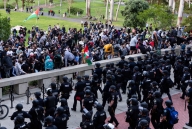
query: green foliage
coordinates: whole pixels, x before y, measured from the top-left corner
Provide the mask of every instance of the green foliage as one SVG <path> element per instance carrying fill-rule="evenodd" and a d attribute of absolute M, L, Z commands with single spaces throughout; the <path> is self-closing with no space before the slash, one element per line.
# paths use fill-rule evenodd
<path fill-rule="evenodd" d="M 28 85 L 33 86 L 37 86 L 38 82 L 36 81 L 32 81 L 28 83 L 30 84 Z"/>
<path fill-rule="evenodd" d="M 160 28 L 167 28 L 172 26 L 174 22 L 175 18 L 173 14 L 171 12 L 170 8 L 168 6 L 160 5 L 154 5 L 150 6 L 150 8 L 142 12 L 141 11 L 137 17 L 139 19 L 146 23 L 148 21 L 152 22 L 155 27 Z"/>
<path fill-rule="evenodd" d="M 123 25 L 126 27 L 143 27 L 145 26 L 145 22 L 142 20 L 137 18 L 137 15 L 141 12 L 142 12 L 147 9 L 149 8 L 148 2 L 147 2 L 143 0 L 130 0 L 124 4 L 126 5 L 124 10 L 122 11 L 121 12 L 124 17 L 125 17 Z"/>
<path fill-rule="evenodd" d="M 29 8 L 30 4 L 32 4 L 36 2 L 33 0 L 25 0 L 26 3 Z"/>
<path fill-rule="evenodd" d="M 2 90 L 2 94 L 4 95 L 9 94 L 9 92 L 10 86 L 5 86 L 7 87 L 3 87 Z"/>
<path fill-rule="evenodd" d="M 182 21 L 182 26 L 186 26 L 185 31 L 188 32 L 192 30 L 192 16 L 188 16 L 190 17 L 185 18 L 183 22 Z"/>
<path fill-rule="evenodd" d="M 76 7 L 70 7 L 70 13 L 74 15 L 78 14 L 77 13 L 78 11 L 79 14 L 83 14 L 84 10 Z M 67 11 L 68 13 L 69 11 L 69 7 Z"/>
<path fill-rule="evenodd" d="M 0 38 L 5 41 L 7 41 L 7 40 L 9 37 L 11 33 L 10 30 L 11 30 L 10 21 L 7 17 L 3 17 L 0 13 Z"/>
<path fill-rule="evenodd" d="M 10 9 L 14 9 L 14 6 L 9 4 L 7 4 L 6 7 L 10 7 Z M 2 3 L 4 2 L 0 3 L 0 9 L 4 9 L 4 3 Z"/>

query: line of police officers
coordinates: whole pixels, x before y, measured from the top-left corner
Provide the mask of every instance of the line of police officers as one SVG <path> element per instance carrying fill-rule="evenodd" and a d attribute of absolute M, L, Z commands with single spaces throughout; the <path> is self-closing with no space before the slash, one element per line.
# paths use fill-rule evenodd
<path fill-rule="evenodd" d="M 110 129 L 114 128 L 113 123 L 115 123 L 115 127 L 118 127 L 119 123 L 115 117 L 115 113 L 118 103 L 122 101 L 122 97 L 121 94 L 127 94 L 127 105 L 128 109 L 126 113 L 126 117 L 125 121 L 129 123 L 128 129 L 149 129 L 149 124 L 151 123 L 155 129 L 173 129 L 174 124 L 170 122 L 170 110 L 173 104 L 169 89 L 176 85 L 179 91 L 180 87 L 183 93 L 181 99 L 186 97 L 186 101 L 188 101 L 189 121 L 188 126 L 192 126 L 192 82 L 190 79 L 192 72 L 192 63 L 190 63 L 192 54 L 191 48 L 187 48 L 187 52 L 182 49 L 178 57 L 172 48 L 171 53 L 165 52 L 164 56 L 159 56 L 151 51 L 150 55 L 145 55 L 143 60 L 141 57 L 137 57 L 137 62 L 135 62 L 133 57 L 130 57 L 128 61 L 126 61 L 124 56 L 121 57 L 121 61 L 114 66 L 114 63 L 106 64 L 106 66 L 103 70 L 100 66 L 100 63 L 96 63 L 93 72 L 92 79 L 90 80 L 88 74 L 83 77 L 77 76 L 77 82 L 73 88 L 71 83 L 69 83 L 68 78 L 64 76 L 63 82 L 58 90 L 55 83 L 51 83 L 51 88 L 47 88 L 47 97 L 43 100 L 39 91 L 35 93 L 36 100 L 33 100 L 33 105 L 29 112 L 22 111 L 23 106 L 17 103 L 16 107 L 17 111 L 11 116 L 11 120 L 15 120 L 15 125 L 14 129 L 42 129 L 42 125 L 46 127 L 46 129 L 66 129 L 70 114 L 69 108 L 67 102 L 73 89 L 76 91 L 74 98 L 74 103 L 71 109 L 72 111 L 76 111 L 77 101 L 80 101 L 80 111 L 83 112 L 81 125 L 79 126 L 83 129 Z M 108 110 L 110 117 L 108 124 L 105 124 L 106 116 L 104 109 L 107 101 L 109 105 Z M 166 107 L 165 110 L 162 105 L 164 100 L 161 97 L 163 93 L 168 95 L 169 100 L 165 101 Z M 98 103 L 97 99 L 98 97 L 97 93 L 98 89 L 102 95 L 102 104 Z M 174 83 L 170 78 L 171 72 L 171 68 L 173 68 L 174 78 Z M 31 122 L 27 124 L 24 120 L 24 118 L 30 118 Z M 97 112 L 93 115 L 93 107 L 97 108 Z M 56 106 L 60 100 L 61 107 Z M 188 86 L 190 87 L 187 93 L 186 91 Z M 102 81 L 104 85 L 102 90 Z M 163 116 L 162 120 L 159 119 Z"/>

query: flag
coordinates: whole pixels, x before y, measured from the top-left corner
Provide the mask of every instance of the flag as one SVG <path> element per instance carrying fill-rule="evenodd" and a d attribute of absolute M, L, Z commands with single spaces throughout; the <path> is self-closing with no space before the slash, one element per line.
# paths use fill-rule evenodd
<path fill-rule="evenodd" d="M 31 14 L 28 18 L 24 20 L 24 22 L 33 18 L 37 18 L 39 13 L 39 9 L 36 10 L 36 11 Z"/>
<path fill-rule="evenodd" d="M 91 60 L 89 56 L 89 50 L 87 44 L 84 49 L 84 55 L 85 61 L 89 64 L 87 65 L 91 65 L 92 64 Z"/>

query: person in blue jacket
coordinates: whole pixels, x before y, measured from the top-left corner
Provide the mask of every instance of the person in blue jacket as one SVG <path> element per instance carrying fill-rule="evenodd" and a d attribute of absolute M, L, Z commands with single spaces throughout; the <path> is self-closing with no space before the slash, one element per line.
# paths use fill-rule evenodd
<path fill-rule="evenodd" d="M 53 70 L 54 64 L 53 65 L 53 60 L 51 59 L 49 55 L 46 56 L 45 65 L 45 71 L 52 70 Z"/>

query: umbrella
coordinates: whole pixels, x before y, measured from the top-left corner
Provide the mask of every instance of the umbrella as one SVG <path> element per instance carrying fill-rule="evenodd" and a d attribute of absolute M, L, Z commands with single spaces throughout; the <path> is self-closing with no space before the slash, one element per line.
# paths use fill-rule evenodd
<path fill-rule="evenodd" d="M 17 25 L 17 26 L 11 28 L 11 31 L 15 30 L 13 29 L 20 30 L 20 28 L 25 28 L 22 26 Z"/>

